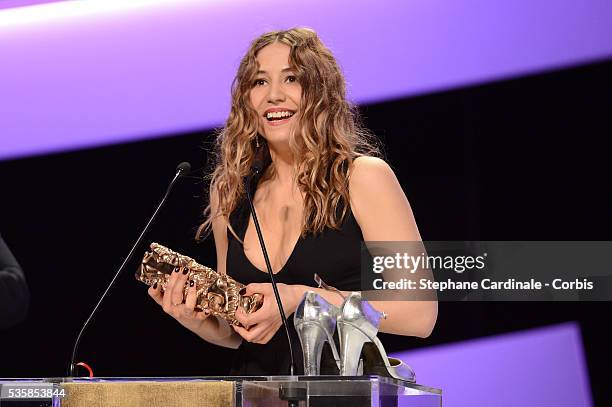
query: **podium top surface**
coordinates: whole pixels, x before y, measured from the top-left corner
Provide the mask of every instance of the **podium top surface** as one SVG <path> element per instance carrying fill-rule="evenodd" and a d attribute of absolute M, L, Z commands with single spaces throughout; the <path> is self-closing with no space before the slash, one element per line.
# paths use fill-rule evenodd
<path fill-rule="evenodd" d="M 29 383 L 34 384 L 93 383 L 160 382 L 227 381 L 235 382 L 238 386 L 256 386 L 264 388 L 270 388 L 284 385 L 301 383 L 317 388 L 326 388 L 333 384 L 336 389 L 348 386 L 352 387 L 359 386 L 381 386 L 402 388 L 411 393 L 441 395 L 442 390 L 418 384 L 387 377 L 377 376 L 330 376 L 197 376 L 175 377 L 96 377 L 92 378 L 84 377 L 27 378 L 0 378 L 0 385 L 12 385 Z"/>

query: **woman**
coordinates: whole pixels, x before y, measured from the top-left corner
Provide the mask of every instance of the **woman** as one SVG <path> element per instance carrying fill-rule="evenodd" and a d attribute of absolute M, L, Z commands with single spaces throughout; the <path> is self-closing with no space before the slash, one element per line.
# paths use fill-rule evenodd
<path fill-rule="evenodd" d="M 224 321 L 194 312 L 195 288 L 191 288 L 183 305 L 182 292 L 187 276 L 174 272 L 164 295 L 157 286 L 148 292 L 164 310 L 206 341 L 222 346 L 240 349 L 230 373 L 240 375 L 264 375 L 287 374 L 289 364 L 288 349 L 261 249 L 245 198 L 243 180 L 258 149 L 269 148 L 271 162 L 258 184 L 254 197 L 254 203 L 286 315 L 292 315 L 305 292 L 314 288 L 313 273 L 318 273 L 325 282 L 342 290 L 359 290 L 360 270 L 359 242 L 364 241 L 421 241 L 410 206 L 391 168 L 377 156 L 377 151 L 367 140 L 367 132 L 358 126 L 357 115 L 346 100 L 344 79 L 333 56 L 312 30 L 300 28 L 268 33 L 256 39 L 241 62 L 233 87 L 231 113 L 217 140 L 217 164 L 212 175 L 210 201 L 200 232 L 212 229 L 218 259 L 217 270 L 247 285 L 247 294 L 259 293 L 264 295 L 263 307 L 250 315 L 238 311 L 236 317 L 244 327 L 231 327 Z M 437 315 L 437 303 L 433 301 L 371 301 L 373 306 L 389 316 L 380 324 L 380 331 L 393 334 L 427 337 L 433 329 Z M 329 290 L 314 289 L 331 304 L 340 305 L 342 298 Z M 301 373 L 300 344 L 295 342 L 296 372 Z"/>

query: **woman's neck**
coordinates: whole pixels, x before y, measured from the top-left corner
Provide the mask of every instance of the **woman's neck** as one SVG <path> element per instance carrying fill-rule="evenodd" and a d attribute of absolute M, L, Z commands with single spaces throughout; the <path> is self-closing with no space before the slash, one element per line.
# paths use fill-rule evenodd
<path fill-rule="evenodd" d="M 294 183 L 295 175 L 295 161 L 292 153 L 287 143 L 281 146 L 269 144 L 270 154 L 276 175 L 275 177 L 275 181 L 282 185 L 288 186 Z"/>

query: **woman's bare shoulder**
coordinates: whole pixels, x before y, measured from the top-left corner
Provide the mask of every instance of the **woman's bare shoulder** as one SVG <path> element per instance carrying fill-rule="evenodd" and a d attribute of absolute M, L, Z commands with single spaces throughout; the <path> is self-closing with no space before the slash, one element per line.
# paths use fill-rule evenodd
<path fill-rule="evenodd" d="M 389 164 L 380 158 L 364 156 L 354 160 L 349 182 L 349 192 L 352 210 L 366 240 L 421 240 L 419 235 L 410 205 L 396 176 Z"/>
<path fill-rule="evenodd" d="M 380 158 L 371 156 L 359 156 L 353 162 L 350 174 L 350 185 L 351 193 L 355 189 L 361 190 L 369 186 L 373 183 L 377 183 L 382 182 L 386 183 L 396 181 L 396 177 L 393 171 L 387 162 Z M 354 191 L 358 193 L 359 191 Z"/>

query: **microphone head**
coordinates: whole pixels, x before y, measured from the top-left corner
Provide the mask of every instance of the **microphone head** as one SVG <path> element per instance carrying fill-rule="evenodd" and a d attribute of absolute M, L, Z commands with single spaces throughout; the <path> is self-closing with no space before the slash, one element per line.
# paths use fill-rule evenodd
<path fill-rule="evenodd" d="M 254 160 L 251 166 L 251 172 L 253 175 L 261 173 L 263 169 L 264 164 L 262 161 L 258 160 Z"/>
<path fill-rule="evenodd" d="M 191 170 L 191 164 L 188 162 L 181 162 L 176 168 L 176 172 L 178 173 L 182 176 L 189 174 Z"/>
<path fill-rule="evenodd" d="M 271 158 L 269 149 L 265 140 L 262 140 L 262 145 L 256 150 L 254 158 L 250 168 L 251 172 L 251 175 L 257 175 L 261 176 L 263 171 L 269 166 L 271 162 Z"/>

